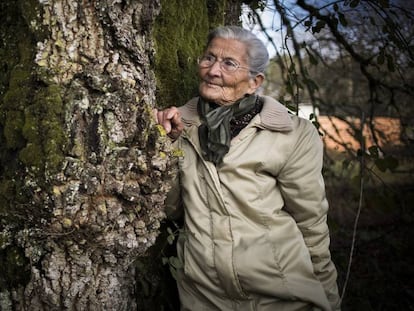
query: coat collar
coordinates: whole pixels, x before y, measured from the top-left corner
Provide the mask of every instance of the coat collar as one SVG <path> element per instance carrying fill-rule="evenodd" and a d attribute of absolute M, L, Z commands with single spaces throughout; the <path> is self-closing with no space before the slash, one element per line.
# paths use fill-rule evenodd
<path fill-rule="evenodd" d="M 288 112 L 287 108 L 277 101 L 271 97 L 267 96 L 260 96 L 264 103 L 262 110 L 259 114 L 259 118 L 254 118 L 256 126 L 274 131 L 278 131 L 282 132 L 291 131 L 293 128 L 293 122 Z M 183 106 L 179 108 L 182 115 L 183 122 L 187 125 L 199 125 L 200 121 L 197 110 L 198 97 L 195 97 L 188 102 Z"/>

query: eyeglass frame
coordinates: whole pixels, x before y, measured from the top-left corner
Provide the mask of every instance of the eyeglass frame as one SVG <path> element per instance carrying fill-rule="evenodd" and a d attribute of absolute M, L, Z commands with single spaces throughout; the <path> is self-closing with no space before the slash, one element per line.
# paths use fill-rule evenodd
<path fill-rule="evenodd" d="M 252 70 L 248 67 L 246 67 L 241 65 L 236 61 L 230 58 L 225 58 L 220 60 L 216 57 L 213 55 L 209 54 L 205 54 L 197 58 L 197 63 L 200 68 L 209 68 L 213 66 L 217 61 L 219 64 L 220 69 L 227 73 L 233 73 L 237 71 L 239 69 L 245 69 L 249 71 L 251 73 L 260 73 L 257 71 Z M 229 70 L 224 68 L 222 63 L 226 61 L 229 61 L 235 64 L 235 69 L 233 70 Z M 205 57 L 210 57 L 214 59 L 211 64 L 207 66 L 203 66 L 200 64 Z"/>

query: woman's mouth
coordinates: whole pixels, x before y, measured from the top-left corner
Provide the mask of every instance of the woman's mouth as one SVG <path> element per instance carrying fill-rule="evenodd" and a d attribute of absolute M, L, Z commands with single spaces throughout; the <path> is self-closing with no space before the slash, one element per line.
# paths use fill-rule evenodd
<path fill-rule="evenodd" d="M 204 84 L 205 82 L 207 86 L 212 87 L 221 87 L 222 85 L 220 84 L 205 80 L 204 79 Z"/>

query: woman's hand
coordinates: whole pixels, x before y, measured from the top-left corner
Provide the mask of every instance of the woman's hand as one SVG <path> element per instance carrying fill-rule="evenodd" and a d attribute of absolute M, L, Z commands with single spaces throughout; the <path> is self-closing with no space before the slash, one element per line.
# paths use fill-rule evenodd
<path fill-rule="evenodd" d="M 173 106 L 160 111 L 156 109 L 153 110 L 155 121 L 159 124 L 163 126 L 168 136 L 174 140 L 178 138 L 183 130 L 184 126 L 183 122 L 181 120 L 181 115 L 177 107 Z"/>

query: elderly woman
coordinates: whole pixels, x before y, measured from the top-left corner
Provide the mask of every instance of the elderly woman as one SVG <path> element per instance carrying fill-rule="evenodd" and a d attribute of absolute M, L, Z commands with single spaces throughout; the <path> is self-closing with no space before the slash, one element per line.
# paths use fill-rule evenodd
<path fill-rule="evenodd" d="M 256 94 L 264 79 L 264 71 L 268 63 L 268 54 L 262 42 L 250 32 L 238 27 L 221 27 L 210 33 L 205 51 L 198 61 L 200 83 L 198 96 L 179 108 L 173 107 L 155 113 L 157 122 L 163 125 L 169 135 L 183 151 L 183 157 L 179 159 L 179 177 L 167 199 L 167 208 L 172 211 L 184 210 L 184 232 L 177 242 L 178 257 L 183 263 L 183 269 L 179 270 L 177 280 L 182 310 L 339 310 L 340 305 L 336 280 L 336 270 L 330 256 L 327 220 L 328 205 L 321 173 L 323 152 L 322 143 L 317 131 L 309 121 L 289 114 L 283 105 L 269 97 Z"/>

